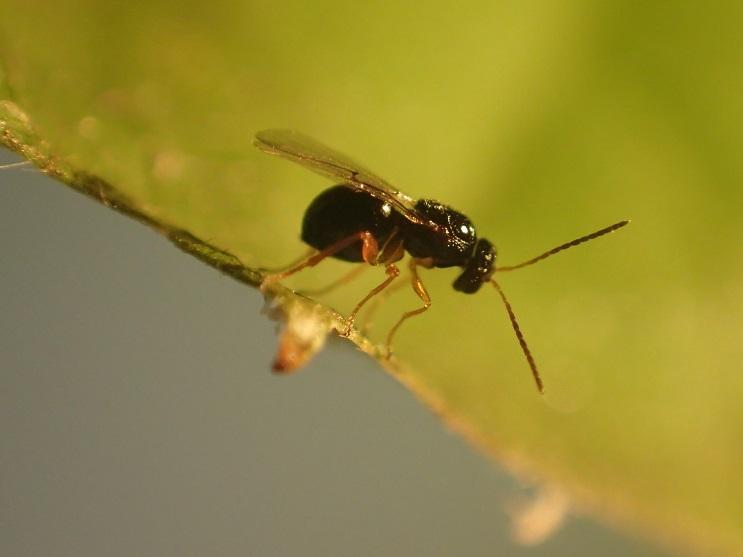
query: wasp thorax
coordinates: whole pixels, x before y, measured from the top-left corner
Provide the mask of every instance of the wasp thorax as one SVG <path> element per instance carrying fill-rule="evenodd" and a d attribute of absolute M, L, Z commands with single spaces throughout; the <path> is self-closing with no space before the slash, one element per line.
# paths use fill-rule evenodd
<path fill-rule="evenodd" d="M 433 258 L 437 267 L 459 266 L 464 265 L 471 256 L 477 240 L 475 228 L 467 217 L 452 208 L 437 201 L 428 199 L 420 199 L 415 206 L 416 214 L 434 224 L 435 227 L 424 226 L 411 229 L 406 240 L 405 247 L 416 258 Z"/>

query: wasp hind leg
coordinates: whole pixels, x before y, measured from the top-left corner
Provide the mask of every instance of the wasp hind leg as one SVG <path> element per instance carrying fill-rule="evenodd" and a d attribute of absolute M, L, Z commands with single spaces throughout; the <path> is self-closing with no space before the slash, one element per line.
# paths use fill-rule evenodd
<path fill-rule="evenodd" d="M 361 252 L 363 261 L 370 265 L 376 265 L 385 262 L 385 271 L 387 278 L 368 293 L 354 308 L 348 317 L 345 329 L 341 332 L 342 336 L 349 336 L 358 313 L 366 303 L 389 286 L 400 274 L 399 268 L 391 261 L 397 261 L 402 255 L 402 243 L 392 241 L 393 236 L 387 240 L 381 250 L 377 241 L 371 232 L 363 231 L 346 237 L 319 251 L 314 251 L 309 255 L 287 269 L 282 271 L 265 275 L 259 288 L 264 291 L 273 284 L 293 275 L 306 268 L 315 266 L 323 260 L 336 254 L 355 243 L 361 241 Z M 356 276 L 357 272 L 353 271 L 332 284 L 331 288 L 343 283 Z"/>
<path fill-rule="evenodd" d="M 385 270 L 387 277 L 384 281 L 371 290 L 355 307 L 347 319 L 347 324 L 345 329 L 342 334 L 345 336 L 349 336 L 353 327 L 357 314 L 366 303 L 385 289 L 400 275 L 399 268 L 394 263 L 390 263 L 385 266 Z"/>
<path fill-rule="evenodd" d="M 358 313 L 367 302 L 386 289 L 400 274 L 399 268 L 394 263 L 402 258 L 404 254 L 403 244 L 397 230 L 394 230 L 384 243 L 381 250 L 377 250 L 372 253 L 368 253 L 362 249 L 362 256 L 364 260 L 371 265 L 384 264 L 387 277 L 384 281 L 371 290 L 361 301 L 357 303 L 353 310 L 347 319 L 347 326 L 343 332 L 343 336 L 349 336 Z"/>
<path fill-rule="evenodd" d="M 311 251 L 309 255 L 305 257 L 287 269 L 279 272 L 266 274 L 263 278 L 260 287 L 261 291 L 267 290 L 271 285 L 297 273 L 302 270 L 309 267 L 313 267 L 323 260 L 336 254 L 358 241 L 362 241 L 362 256 L 365 262 L 375 265 L 379 252 L 379 248 L 376 240 L 370 232 L 364 231 L 350 235 L 344 238 L 319 251 L 315 250 Z"/>
<path fill-rule="evenodd" d="M 319 296 L 333 291 L 337 288 L 350 282 L 362 274 L 370 266 L 366 265 L 358 265 L 334 281 L 321 287 L 313 289 L 304 289 L 300 291 L 302 295 L 311 296 Z"/>

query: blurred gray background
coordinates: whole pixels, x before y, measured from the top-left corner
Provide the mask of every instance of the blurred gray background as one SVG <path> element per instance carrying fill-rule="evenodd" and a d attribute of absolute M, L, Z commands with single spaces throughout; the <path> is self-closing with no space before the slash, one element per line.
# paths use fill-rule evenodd
<path fill-rule="evenodd" d="M 107 210 L 28 167 L 0 171 L 1 312 L 0 317 L 0 555 L 261 555 L 410 555 L 649 556 L 666 554 L 582 518 L 570 518 L 564 527 L 539 547 L 520 547 L 510 539 L 507 506 L 530 493 L 451 433 L 410 394 L 347 342 L 333 341 L 302 373 L 279 378 L 268 371 L 276 344 L 275 325 L 260 314 L 263 297 L 175 249 L 151 230 Z M 19 160 L 3 150 L 0 163 Z"/>

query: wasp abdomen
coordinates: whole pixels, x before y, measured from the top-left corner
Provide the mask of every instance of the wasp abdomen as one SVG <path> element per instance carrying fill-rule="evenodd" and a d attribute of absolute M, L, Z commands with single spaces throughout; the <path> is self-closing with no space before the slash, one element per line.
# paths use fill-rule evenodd
<path fill-rule="evenodd" d="M 378 244 L 382 247 L 395 229 L 399 228 L 401 217 L 389 204 L 367 194 L 343 185 L 337 185 L 324 191 L 315 198 L 306 210 L 302 224 L 301 237 L 304 242 L 318 250 L 322 250 L 356 233 L 364 231 L 372 233 Z M 338 259 L 353 262 L 362 262 L 362 243 L 359 241 L 332 255 Z"/>

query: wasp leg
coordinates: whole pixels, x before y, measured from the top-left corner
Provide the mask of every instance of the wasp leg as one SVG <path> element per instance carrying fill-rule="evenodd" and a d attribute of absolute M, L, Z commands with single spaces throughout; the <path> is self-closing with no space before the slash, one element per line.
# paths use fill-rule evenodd
<path fill-rule="evenodd" d="M 387 277 L 385 280 L 369 292 L 355 307 L 347 319 L 347 326 L 343 333 L 343 336 L 349 336 L 355 320 L 356 316 L 359 311 L 368 301 L 388 287 L 393 280 L 397 278 L 400 274 L 399 268 L 394 263 L 390 263 L 384 266 Z"/>
<path fill-rule="evenodd" d="M 351 281 L 361 274 L 364 271 L 370 267 L 366 265 L 357 265 L 347 273 L 343 275 L 338 279 L 322 287 L 308 290 L 302 290 L 301 293 L 306 295 L 317 296 L 327 293 Z"/>
<path fill-rule="evenodd" d="M 366 305 L 363 314 L 364 325 L 363 326 L 362 331 L 366 336 L 372 324 L 372 319 L 383 303 L 395 292 L 403 287 L 408 283 L 404 282 L 396 282 L 391 286 L 383 291 L 380 295 L 374 298 L 370 303 Z"/>
<path fill-rule="evenodd" d="M 393 337 L 403 322 L 409 318 L 420 314 L 426 311 L 431 305 L 431 299 L 418 274 L 417 269 L 417 263 L 415 259 L 411 259 L 410 262 L 411 281 L 413 289 L 418 296 L 423 302 L 423 307 L 413 310 L 404 313 L 398 321 L 392 328 L 388 334 L 386 342 L 387 355 L 388 359 L 392 353 L 391 345 Z"/>
<path fill-rule="evenodd" d="M 276 274 L 283 272 L 296 266 L 314 254 L 317 250 L 311 248 L 290 263 L 286 265 L 280 267 L 268 268 L 260 268 L 259 270 L 263 272 L 267 275 Z"/>
<path fill-rule="evenodd" d="M 362 256 L 365 261 L 372 264 L 376 263 L 379 251 L 379 248 L 376 240 L 370 232 L 362 231 L 344 238 L 322 250 L 315 252 L 294 266 L 284 271 L 265 275 L 260 286 L 261 291 L 265 291 L 270 285 L 286 278 L 308 267 L 313 267 L 326 258 L 334 255 L 349 246 L 358 241 L 362 241 Z"/>

